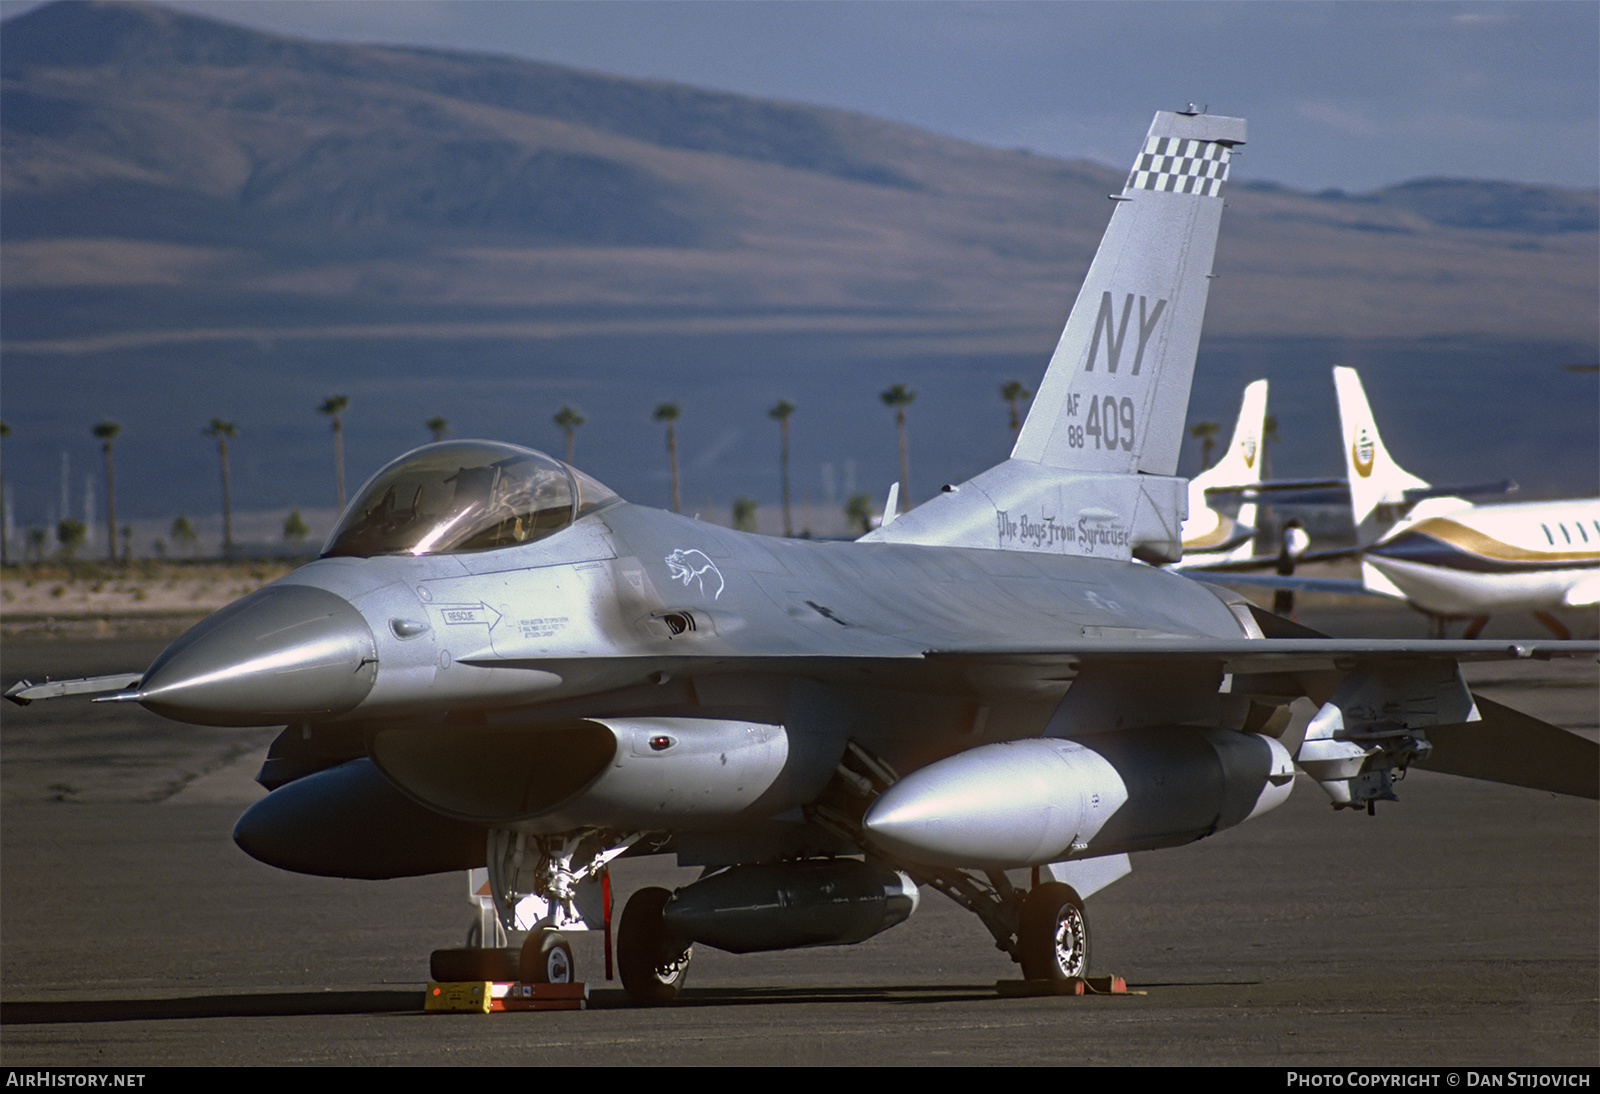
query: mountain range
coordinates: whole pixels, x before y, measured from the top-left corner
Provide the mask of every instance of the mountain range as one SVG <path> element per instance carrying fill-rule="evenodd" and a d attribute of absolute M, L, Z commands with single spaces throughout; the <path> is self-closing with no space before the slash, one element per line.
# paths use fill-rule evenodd
<path fill-rule="evenodd" d="M 475 53 L 311 42 L 260 33 L 153 5 L 63 0 L 0 23 L 0 317 L 7 496 L 21 525 L 52 520 L 99 467 L 93 422 L 116 419 L 119 511 L 142 515 L 216 510 L 216 454 L 199 431 L 213 417 L 235 421 L 235 507 L 324 506 L 332 502 L 331 440 L 316 407 L 330 393 L 346 394 L 347 477 L 355 481 L 426 436 L 423 420 L 442 415 L 455 435 L 490 435 L 561 452 L 556 409 L 580 409 L 576 462 L 629 498 L 659 505 L 666 495 L 663 441 L 650 413 L 659 402 L 679 402 L 686 499 L 724 509 L 735 495 L 777 499 L 777 429 L 764 412 L 781 398 L 792 401 L 796 493 L 833 506 L 858 487 L 879 494 L 895 473 L 895 432 L 876 393 L 897 382 L 919 392 L 911 413 L 913 492 L 925 493 L 1003 457 L 1009 438 L 999 384 L 1035 386 L 1122 181 L 1123 168 L 985 147 L 861 115 Z M 1596 489 L 1600 207 L 1596 192 L 1480 180 L 1424 179 L 1365 194 L 1303 193 L 1249 177 L 1247 147 L 1231 188 L 1191 418 L 1229 422 L 1245 381 L 1272 378 L 1279 473 L 1317 473 L 1338 467 L 1329 365 L 1360 366 L 1397 459 L 1433 479 L 1516 477 L 1534 493 Z"/>

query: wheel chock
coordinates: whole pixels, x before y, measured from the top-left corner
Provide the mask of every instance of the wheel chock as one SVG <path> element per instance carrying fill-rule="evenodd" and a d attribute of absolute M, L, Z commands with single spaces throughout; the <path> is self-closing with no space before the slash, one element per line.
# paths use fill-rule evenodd
<path fill-rule="evenodd" d="M 475 981 L 453 982 L 429 981 L 426 991 L 424 1011 L 432 1013 L 488 1013 L 508 1011 L 586 1010 L 588 996 L 587 983 L 550 984 L 546 983 Z"/>
<path fill-rule="evenodd" d="M 492 982 L 444 982 L 430 981 L 427 986 L 424 1011 L 431 1013 L 489 1013 L 492 1008 Z"/>
<path fill-rule="evenodd" d="M 997 981 L 996 988 L 999 994 L 1010 997 L 1024 997 L 1054 995 L 1123 995 L 1144 993 L 1129 991 L 1124 978 L 1117 976 L 1070 977 L 1063 980 L 1007 980 Z"/>
<path fill-rule="evenodd" d="M 507 991 L 495 999 L 493 1009 L 508 1011 L 550 1011 L 587 1009 L 588 987 L 586 982 L 560 983 L 542 983 L 520 982 L 506 985 Z"/>

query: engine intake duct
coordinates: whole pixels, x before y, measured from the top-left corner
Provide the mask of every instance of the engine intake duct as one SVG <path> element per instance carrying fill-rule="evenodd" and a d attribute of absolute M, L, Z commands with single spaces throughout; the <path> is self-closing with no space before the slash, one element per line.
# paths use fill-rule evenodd
<path fill-rule="evenodd" d="M 669 717 L 607 717 L 575 720 L 380 728 L 370 735 L 369 750 L 380 771 L 415 800 L 440 813 L 489 826 L 508 826 L 536 817 L 547 831 L 614 826 L 667 830 L 714 826 L 741 816 L 762 816 L 797 804 L 817 776 L 808 769 L 824 762 L 816 757 L 792 762 L 783 726 L 721 719 Z"/>
<path fill-rule="evenodd" d="M 730 867 L 677 890 L 663 911 L 667 923 L 682 936 L 717 949 L 736 954 L 861 942 L 908 919 L 919 903 L 917 887 L 906 874 L 877 864 L 850 859 Z"/>

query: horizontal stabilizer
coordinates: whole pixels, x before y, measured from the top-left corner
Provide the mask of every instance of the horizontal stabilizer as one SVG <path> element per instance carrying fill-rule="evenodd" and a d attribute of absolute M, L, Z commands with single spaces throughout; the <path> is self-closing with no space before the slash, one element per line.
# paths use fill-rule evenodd
<path fill-rule="evenodd" d="M 1520 487 L 1514 480 L 1505 479 L 1490 483 L 1482 483 L 1459 486 L 1435 486 L 1407 489 L 1402 492 L 1405 503 L 1411 505 L 1432 498 L 1461 498 L 1505 495 L 1517 491 Z"/>
<path fill-rule="evenodd" d="M 1600 744 L 1502 705 L 1474 695 L 1481 721 L 1428 727 L 1426 734 L 1433 747 L 1431 753 L 1416 765 L 1426 770 L 1600 800 Z"/>

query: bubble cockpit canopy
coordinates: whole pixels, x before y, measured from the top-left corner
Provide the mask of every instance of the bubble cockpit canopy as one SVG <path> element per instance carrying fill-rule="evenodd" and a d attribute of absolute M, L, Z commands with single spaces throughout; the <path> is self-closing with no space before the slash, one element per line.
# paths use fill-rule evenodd
<path fill-rule="evenodd" d="M 540 452 L 510 444 L 484 441 L 451 441 L 422 447 L 388 464 L 367 483 L 345 511 L 323 550 L 323 557 L 393 554 L 426 555 L 488 550 L 534 542 L 566 528 L 587 513 L 617 498 L 615 494 L 588 476 Z"/>

